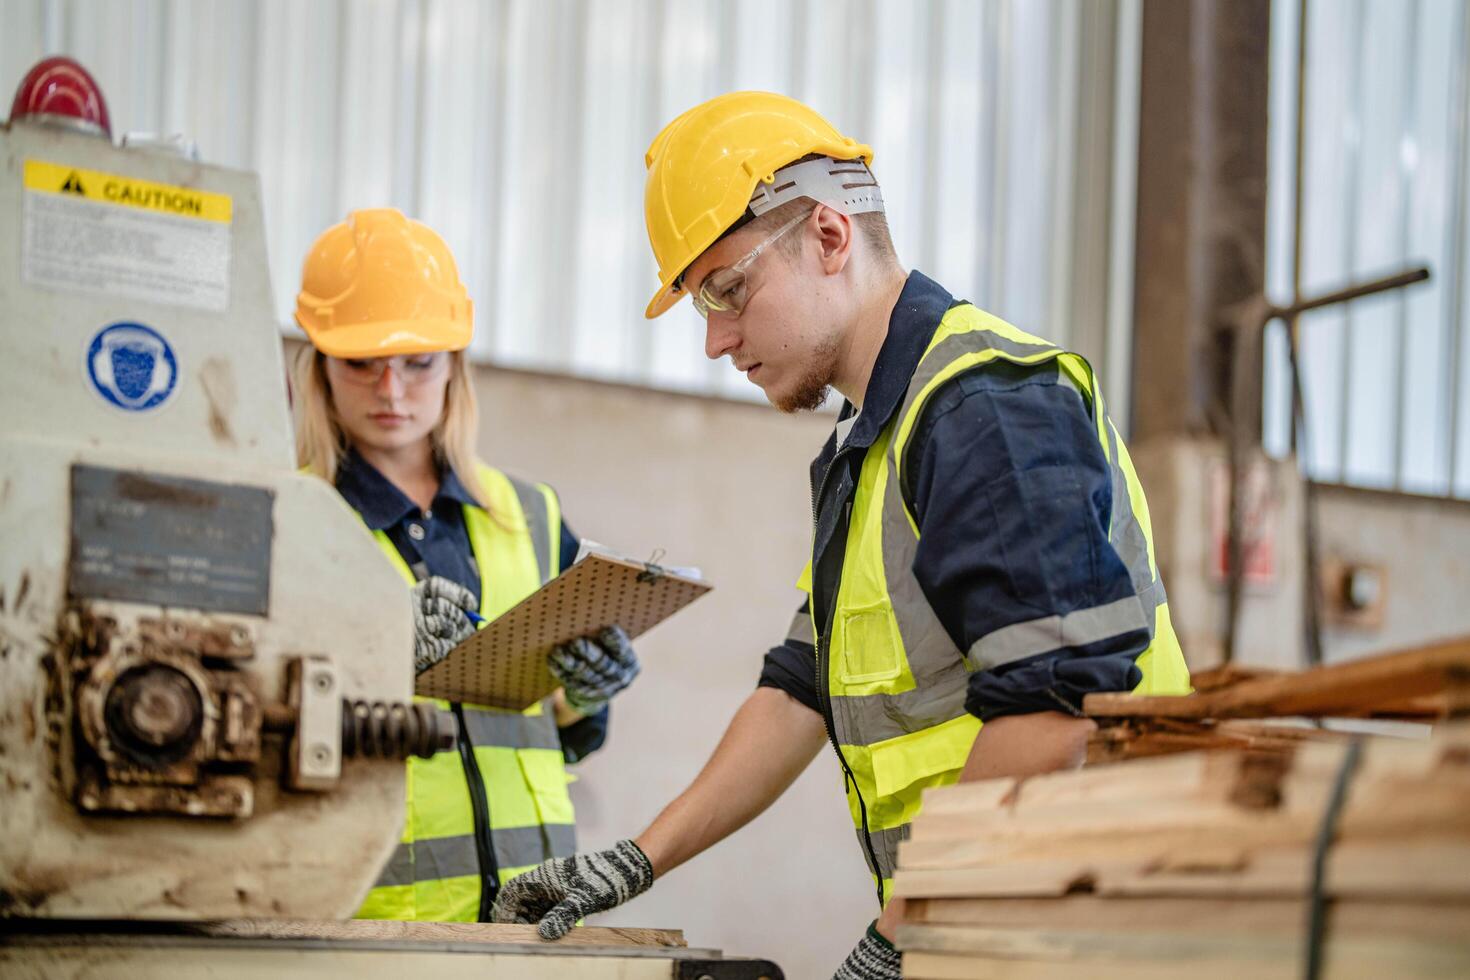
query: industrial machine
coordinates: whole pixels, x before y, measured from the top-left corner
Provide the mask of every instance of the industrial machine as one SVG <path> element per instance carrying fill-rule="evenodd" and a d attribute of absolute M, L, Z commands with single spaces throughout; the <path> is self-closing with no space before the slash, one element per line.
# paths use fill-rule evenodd
<path fill-rule="evenodd" d="M 486 943 L 487 936 L 399 930 L 392 941 L 280 921 L 346 919 L 359 905 L 399 840 L 405 795 L 403 759 L 454 745 L 453 716 L 412 700 L 412 622 L 407 593 L 355 516 L 326 483 L 295 470 L 283 356 L 269 282 L 259 185 L 255 175 L 200 163 L 178 144 L 115 147 L 100 91 L 75 62 L 50 58 L 29 75 L 0 134 L 0 720 L 0 973 L 6 976 L 195 975 L 235 976 L 437 971 L 440 976 L 779 977 L 764 961 L 725 960 L 711 950 Z M 275 919 L 273 930 L 198 924 Z"/>

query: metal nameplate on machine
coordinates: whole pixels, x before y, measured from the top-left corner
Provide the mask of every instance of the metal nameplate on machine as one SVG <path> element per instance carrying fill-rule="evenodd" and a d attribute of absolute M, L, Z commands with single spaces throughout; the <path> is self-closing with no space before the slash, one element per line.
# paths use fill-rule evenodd
<path fill-rule="evenodd" d="M 270 549 L 273 532 L 273 495 L 270 489 L 80 465 L 71 468 L 71 544 L 67 594 L 74 598 L 101 598 L 261 616 L 269 613 Z"/>

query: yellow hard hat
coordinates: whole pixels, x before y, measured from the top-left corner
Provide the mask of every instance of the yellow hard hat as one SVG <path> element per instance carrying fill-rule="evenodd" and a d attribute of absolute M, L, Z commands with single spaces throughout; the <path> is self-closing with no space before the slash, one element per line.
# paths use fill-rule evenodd
<path fill-rule="evenodd" d="M 459 277 L 452 253 L 439 235 L 422 223 L 412 221 L 394 208 L 356 210 L 320 235 L 304 260 L 295 318 L 318 351 L 339 358 L 370 358 L 465 349 L 473 333 L 472 303 Z"/>
<path fill-rule="evenodd" d="M 872 148 L 845 137 L 813 109 L 789 97 L 765 92 L 735 92 L 716 97 L 681 114 L 660 132 L 646 152 L 645 219 L 650 242 L 658 266 L 660 285 L 644 314 L 651 320 L 669 309 L 682 295 L 674 285 L 687 267 L 745 213 L 758 182 L 770 183 L 778 169 L 812 153 L 843 161 L 862 157 L 866 165 L 872 163 Z"/>

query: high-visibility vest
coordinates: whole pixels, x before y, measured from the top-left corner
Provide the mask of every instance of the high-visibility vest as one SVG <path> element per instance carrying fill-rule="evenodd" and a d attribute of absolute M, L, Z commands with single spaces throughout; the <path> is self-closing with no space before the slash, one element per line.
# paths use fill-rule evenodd
<path fill-rule="evenodd" d="M 1147 502 L 1126 449 L 1106 413 L 1102 396 L 1087 362 L 966 303 L 946 312 L 913 375 L 902 406 L 866 451 L 852 500 L 844 557 L 827 637 L 817 636 L 818 668 L 830 730 L 847 771 L 846 790 L 852 819 L 884 904 L 889 898 L 899 842 L 906 839 L 925 788 L 956 783 L 982 723 L 964 708 L 970 673 L 1015 662 L 1065 645 L 1080 645 L 1146 627 L 1152 640 L 1136 661 L 1144 676 L 1134 692 L 1160 695 L 1189 693 L 1189 677 L 1156 566 Z M 912 569 L 919 540 L 919 528 L 901 493 L 904 450 L 930 396 L 952 377 L 998 362 L 1025 365 L 1057 364 L 1059 381 L 1076 389 L 1089 407 L 1111 472 L 1113 504 L 1109 540 L 1131 574 L 1136 595 L 1101 607 L 1006 626 L 960 651 L 929 604 Z M 798 584 L 812 598 L 810 563 Z"/>
<path fill-rule="evenodd" d="M 503 883 L 547 859 L 575 854 L 574 817 L 558 729 L 550 705 L 541 702 L 521 713 L 465 704 L 462 708 L 464 734 L 484 786 L 498 881 Z M 360 918 L 430 921 L 476 921 L 482 905 L 482 876 L 471 793 L 460 747 L 438 752 L 432 759 L 410 758 L 407 764 L 407 810 L 401 843 L 356 916 Z M 480 577 L 480 615 L 489 621 L 504 612 L 558 573 L 561 519 L 558 498 L 548 486 L 525 484 L 483 464 L 476 470 L 494 516 L 478 506 L 464 505 L 463 514 Z M 415 580 L 409 566 L 383 531 L 373 533 L 385 554 L 411 586 Z M 450 709 L 449 702 L 436 701 L 440 708 Z"/>

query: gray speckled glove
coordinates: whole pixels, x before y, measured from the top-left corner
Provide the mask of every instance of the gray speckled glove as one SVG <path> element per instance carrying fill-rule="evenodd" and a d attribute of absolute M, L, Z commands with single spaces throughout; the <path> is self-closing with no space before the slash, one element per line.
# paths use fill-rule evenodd
<path fill-rule="evenodd" d="M 637 676 L 641 668 L 629 637 L 621 627 L 613 626 L 603 630 L 595 637 L 584 637 L 558 647 L 548 656 L 551 671 L 563 687 L 568 705 L 583 715 L 595 714 L 613 696 L 628 686 Z"/>
<path fill-rule="evenodd" d="M 415 668 L 419 674 L 445 658 L 452 648 L 473 633 L 476 628 L 465 613 L 475 611 L 475 598 L 469 590 L 445 578 L 434 576 L 419 582 L 412 589 L 415 641 Z"/>
<path fill-rule="evenodd" d="M 865 935 L 834 974 L 833 980 L 901 980 L 901 954 L 870 925 Z"/>
<path fill-rule="evenodd" d="M 538 933 L 542 939 L 550 941 L 563 937 L 578 920 L 592 914 L 609 910 L 630 900 L 650 888 L 654 879 L 652 864 L 633 840 L 622 840 L 608 850 L 566 858 L 552 859 L 506 883 L 500 890 L 492 908 L 491 921 L 498 923 L 539 923 Z"/>

